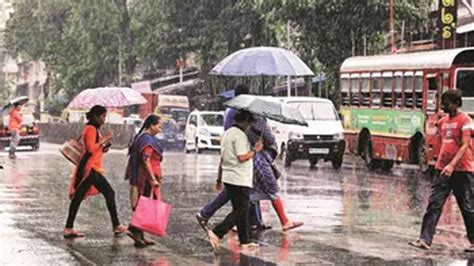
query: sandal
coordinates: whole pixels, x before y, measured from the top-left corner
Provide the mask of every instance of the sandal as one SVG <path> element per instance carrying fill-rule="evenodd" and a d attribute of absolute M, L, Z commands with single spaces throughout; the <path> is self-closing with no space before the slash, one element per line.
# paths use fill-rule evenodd
<path fill-rule="evenodd" d="M 464 249 L 464 252 L 469 253 L 474 253 L 474 244 L 473 244 L 468 247 Z"/>
<path fill-rule="evenodd" d="M 199 213 L 198 212 L 195 216 L 199 225 L 200 225 L 203 230 L 207 232 L 209 229 L 207 225 L 208 224 L 208 220 L 205 218 Z"/>
<path fill-rule="evenodd" d="M 63 233 L 63 237 L 66 239 L 80 238 L 85 237 L 85 234 L 75 230 L 71 229 L 65 229 Z"/>
<path fill-rule="evenodd" d="M 120 225 L 116 227 L 115 226 L 114 233 L 114 237 L 119 237 L 123 235 L 123 234 L 128 232 L 128 228 L 126 226 Z"/>
<path fill-rule="evenodd" d="M 430 244 L 429 246 L 424 240 L 420 239 L 418 239 L 418 240 L 410 242 L 408 244 L 415 247 L 426 250 L 431 250 Z"/>
<path fill-rule="evenodd" d="M 302 222 L 291 221 L 289 222 L 283 226 L 283 231 L 286 231 L 300 227 L 305 223 Z"/>
<path fill-rule="evenodd" d="M 208 230 L 208 233 L 209 241 L 214 251 L 218 251 L 220 249 L 219 244 L 220 241 L 219 238 L 215 233 L 210 230 Z"/>

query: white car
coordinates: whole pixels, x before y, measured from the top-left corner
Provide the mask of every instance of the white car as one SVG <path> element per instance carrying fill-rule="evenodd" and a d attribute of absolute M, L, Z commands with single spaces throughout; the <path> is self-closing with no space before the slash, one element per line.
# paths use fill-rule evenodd
<path fill-rule="evenodd" d="M 221 137 L 224 132 L 223 122 L 224 118 L 224 112 L 206 111 L 196 111 L 191 112 L 187 119 L 185 131 L 185 152 L 187 153 L 193 150 L 199 153 L 204 149 L 213 150 L 220 150 L 220 145 Z"/>
<path fill-rule="evenodd" d="M 289 168 L 293 161 L 301 159 L 309 160 L 310 166 L 314 167 L 320 159 L 327 161 L 331 161 L 333 168 L 337 169 L 341 167 L 345 148 L 344 133 L 342 123 L 336 110 L 333 104 L 330 100 L 316 97 L 277 97 L 275 98 L 298 109 L 301 113 L 309 126 L 292 125 L 284 124 L 270 120 L 268 122 L 276 138 L 279 150 L 280 157 L 284 160 L 284 165 Z"/>

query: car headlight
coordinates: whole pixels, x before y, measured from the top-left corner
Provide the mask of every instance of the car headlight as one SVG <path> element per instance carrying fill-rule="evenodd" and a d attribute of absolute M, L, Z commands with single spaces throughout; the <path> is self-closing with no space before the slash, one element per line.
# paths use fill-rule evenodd
<path fill-rule="evenodd" d="M 343 140 L 344 138 L 344 134 L 345 133 L 342 132 L 334 134 L 334 139 L 337 140 Z"/>
<path fill-rule="evenodd" d="M 199 130 L 199 134 L 205 136 L 209 136 L 210 134 L 208 130 L 203 128 Z"/>
<path fill-rule="evenodd" d="M 288 136 L 290 140 L 291 139 L 294 140 L 298 140 L 303 139 L 303 135 L 301 133 L 297 132 L 290 131 Z"/>

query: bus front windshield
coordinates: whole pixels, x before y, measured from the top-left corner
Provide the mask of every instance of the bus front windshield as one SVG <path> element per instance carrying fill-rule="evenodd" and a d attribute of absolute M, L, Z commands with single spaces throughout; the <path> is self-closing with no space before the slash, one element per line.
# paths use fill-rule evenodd
<path fill-rule="evenodd" d="M 456 82 L 456 87 L 461 93 L 463 101 L 463 105 L 461 109 L 469 113 L 474 113 L 474 68 L 472 69 L 463 69 L 457 71 Z"/>
<path fill-rule="evenodd" d="M 294 107 L 298 109 L 303 116 L 304 120 L 338 120 L 337 114 L 331 103 L 325 102 L 288 102 L 289 105 Z"/>

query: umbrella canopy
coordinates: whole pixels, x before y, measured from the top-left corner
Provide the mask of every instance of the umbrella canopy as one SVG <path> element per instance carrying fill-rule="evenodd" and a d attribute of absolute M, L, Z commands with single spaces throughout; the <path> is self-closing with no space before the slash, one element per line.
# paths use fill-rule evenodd
<path fill-rule="evenodd" d="M 285 49 L 273 47 L 254 47 L 237 51 L 228 56 L 221 61 L 211 70 L 210 74 L 228 76 L 313 76 L 314 74 L 306 64 L 292 52 Z"/>
<path fill-rule="evenodd" d="M 253 114 L 259 115 L 279 122 L 287 124 L 296 124 L 303 125 L 307 126 L 307 123 L 300 112 L 295 108 L 278 100 L 271 97 L 260 96 L 246 95 L 239 95 L 233 99 L 228 101 L 224 103 L 225 106 L 240 110 L 245 110 L 250 112 Z"/>
<path fill-rule="evenodd" d="M 101 105 L 105 107 L 121 107 L 147 103 L 146 99 L 138 92 L 129 88 L 125 87 L 102 87 L 100 88 L 87 89 L 81 92 L 69 103 L 68 108 L 73 110 L 82 109 L 88 109 L 96 105 Z"/>
<path fill-rule="evenodd" d="M 22 105 L 26 104 L 29 100 L 30 99 L 26 96 L 20 96 L 10 100 L 4 107 L 3 105 L 2 111 L 2 115 L 4 116 L 9 113 L 12 108 L 13 108 L 14 104 L 18 103 L 18 104 Z"/>

